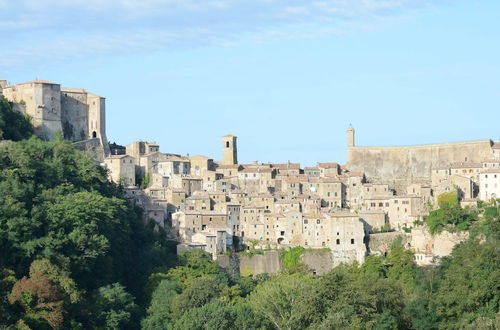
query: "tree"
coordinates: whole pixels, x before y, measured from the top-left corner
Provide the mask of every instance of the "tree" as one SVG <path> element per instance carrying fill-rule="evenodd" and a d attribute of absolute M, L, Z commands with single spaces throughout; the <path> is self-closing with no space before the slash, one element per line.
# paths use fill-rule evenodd
<path fill-rule="evenodd" d="M 145 330 L 168 329 L 172 322 L 172 314 L 171 309 L 172 299 L 180 293 L 182 289 L 181 285 L 177 282 L 168 280 L 162 280 L 157 287 L 153 294 L 150 305 L 147 311 L 147 317 L 142 322 L 142 329 Z"/>
<path fill-rule="evenodd" d="M 438 233 L 445 229 L 450 231 L 461 230 L 467 230 L 473 222 L 477 220 L 477 215 L 475 211 L 467 208 L 465 209 L 461 207 L 458 200 L 458 196 L 456 192 L 450 192 L 439 195 L 438 199 L 439 209 L 430 212 L 425 221 L 428 226 L 431 233 L 434 234 Z"/>
<path fill-rule="evenodd" d="M 114 284 L 99 288 L 93 298 L 95 323 L 96 327 L 106 329 L 130 329 L 136 316 L 138 306 L 134 302 L 133 296 L 128 293 L 122 285 L 118 283 L 114 283 Z"/>
<path fill-rule="evenodd" d="M 182 293 L 176 296 L 172 300 L 172 304 L 171 309 L 173 318 L 178 318 L 185 312 L 191 308 L 200 307 L 208 303 L 215 298 L 219 298 L 226 285 L 221 280 L 214 276 L 203 276 L 201 277 L 195 278 L 189 281 Z"/>
<path fill-rule="evenodd" d="M 45 276 L 39 273 L 33 273 L 29 278 L 24 277 L 16 282 L 9 297 L 9 302 L 21 306 L 24 311 L 22 317 L 22 321 L 31 328 L 42 329 L 49 328 L 57 328 L 61 326 L 64 320 L 63 313 L 63 300 L 57 287 Z"/>
<path fill-rule="evenodd" d="M 4 139 L 9 140 L 17 141 L 29 138 L 33 133 L 33 128 L 29 117 L 25 116 L 21 113 L 12 109 L 12 103 L 8 102 L 4 97 L 0 95 L 0 140 Z"/>
<path fill-rule="evenodd" d="M 17 280 L 15 274 L 13 270 L 4 268 L 0 268 L 0 315 L 2 315 L 2 318 L 0 318 L 0 329 L 4 326 L 6 327 L 15 323 L 16 313 L 12 309 L 8 299 L 13 287 Z"/>
<path fill-rule="evenodd" d="M 483 242 L 475 238 L 457 246 L 452 253 L 451 257 L 443 261 L 441 265 L 442 278 L 436 296 L 437 312 L 443 328 L 455 328 L 462 323 L 468 324 L 479 317 L 485 317 L 494 318 L 495 314 L 499 312 L 500 302 L 500 252 L 497 242 Z"/>
<path fill-rule="evenodd" d="M 294 329 L 298 328 L 296 320 L 300 313 L 298 302 L 302 300 L 306 293 L 313 288 L 313 280 L 310 276 L 299 273 L 295 273 L 290 275 L 282 275 L 260 284 L 249 297 L 249 303 L 254 310 L 265 317 L 276 329 Z"/>
<path fill-rule="evenodd" d="M 183 314 L 183 316 L 175 322 L 173 329 L 180 330 L 210 330 L 215 329 L 222 330 L 239 329 L 244 330 L 265 329 L 269 329 L 270 325 L 254 313 L 252 309 L 245 303 L 233 305 L 217 300 L 212 302 L 201 307 L 192 309 Z"/>

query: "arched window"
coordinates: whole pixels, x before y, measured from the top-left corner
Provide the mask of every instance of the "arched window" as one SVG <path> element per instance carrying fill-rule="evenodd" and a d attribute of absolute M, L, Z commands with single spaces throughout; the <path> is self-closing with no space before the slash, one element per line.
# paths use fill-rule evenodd
<path fill-rule="evenodd" d="M 226 148 L 229 148 L 230 146 L 230 142 L 228 141 L 226 141 Z"/>
<path fill-rule="evenodd" d="M 97 138 L 97 134 L 96 131 L 93 131 L 92 136 L 92 138 Z"/>

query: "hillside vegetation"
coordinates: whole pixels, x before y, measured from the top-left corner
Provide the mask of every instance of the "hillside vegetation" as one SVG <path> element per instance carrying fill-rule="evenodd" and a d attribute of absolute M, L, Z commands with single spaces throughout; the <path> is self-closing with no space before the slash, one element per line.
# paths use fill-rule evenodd
<path fill-rule="evenodd" d="M 141 315 L 141 307 L 145 302 L 144 287 L 148 276 L 155 269 L 161 269 L 175 263 L 175 257 L 166 241 L 150 227 L 143 224 L 141 210 L 132 208 L 122 197 L 123 193 L 120 187 L 108 181 L 106 171 L 66 141 L 43 142 L 34 137 L 18 142 L 4 142 L 0 147 L 0 324 L 36 329 L 62 328 L 138 328 Z"/>
<path fill-rule="evenodd" d="M 0 145 L 0 329 L 7 329 L 339 329 L 500 329 L 500 210 L 494 203 L 476 211 L 459 209 L 452 196 L 444 196 L 438 213 L 432 214 L 425 220 L 435 232 L 456 227 L 470 230 L 470 238 L 456 247 L 451 255 L 435 266 L 417 267 L 413 261 L 413 254 L 396 241 L 387 256 L 369 256 L 363 265 L 343 265 L 322 276 L 311 276 L 300 262 L 302 247 L 283 251 L 284 273 L 275 276 L 261 275 L 250 277 L 224 273 L 208 254 L 198 250 L 175 256 L 175 247 L 166 241 L 162 232 L 155 232 L 151 224 L 144 224 L 141 210 L 124 201 L 122 188 L 108 181 L 106 171 L 66 141 L 43 142 L 32 136 L 30 130 L 23 132 L 25 117 L 17 116 L 0 127 L 6 139 L 19 141 L 3 141 Z M 11 112 L 10 105 L 0 100 L 2 114 Z M 4 129 L 12 123 L 15 131 Z"/>

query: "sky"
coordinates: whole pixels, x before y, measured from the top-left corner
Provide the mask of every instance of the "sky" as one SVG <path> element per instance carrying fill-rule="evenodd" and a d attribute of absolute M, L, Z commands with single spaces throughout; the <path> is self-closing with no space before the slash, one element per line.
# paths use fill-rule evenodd
<path fill-rule="evenodd" d="M 221 158 L 221 137 L 229 133 L 238 136 L 238 157 L 240 163 L 258 162 L 299 162 L 304 166 L 330 161 L 344 163 L 346 159 L 346 130 L 351 124 L 356 131 L 356 145 L 407 145 L 489 139 L 500 140 L 500 1 L 440 0 L 206 0 L 202 1 L 188 0 L 0 0 L 0 78 L 16 84 L 37 78 L 57 82 L 64 87 L 81 87 L 106 98 L 107 137 L 110 141 L 125 145 L 137 140 L 157 141 L 162 152 L 208 156 L 217 160 Z"/>

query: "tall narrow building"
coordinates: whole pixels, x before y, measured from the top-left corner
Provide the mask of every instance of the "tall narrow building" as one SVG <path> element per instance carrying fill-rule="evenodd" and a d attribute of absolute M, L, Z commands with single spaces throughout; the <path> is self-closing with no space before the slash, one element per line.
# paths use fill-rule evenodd
<path fill-rule="evenodd" d="M 222 151 L 222 164 L 225 165 L 232 165 L 237 164 L 237 137 L 233 135 L 229 134 L 222 137 L 222 144 L 223 142 Z"/>
<path fill-rule="evenodd" d="M 347 147 L 354 147 L 355 145 L 355 132 L 353 127 L 352 126 L 348 128 L 347 133 Z"/>

